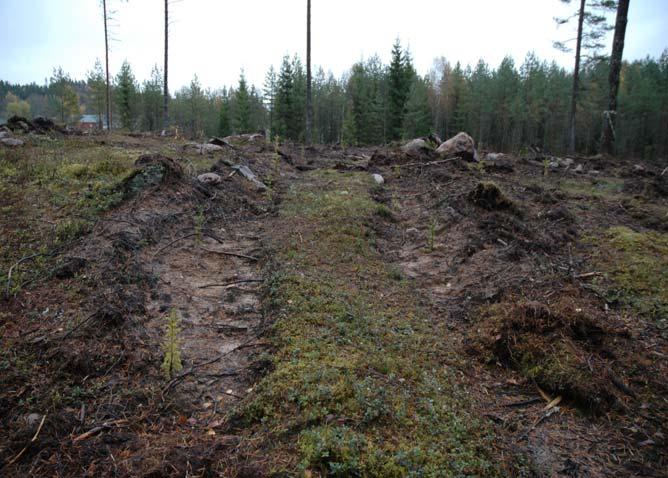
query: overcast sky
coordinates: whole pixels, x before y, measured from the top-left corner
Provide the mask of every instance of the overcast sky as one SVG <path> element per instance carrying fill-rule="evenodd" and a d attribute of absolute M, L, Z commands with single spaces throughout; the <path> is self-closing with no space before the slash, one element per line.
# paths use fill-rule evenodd
<path fill-rule="evenodd" d="M 569 38 L 571 34 L 567 27 L 556 28 L 553 17 L 574 10 L 553 0 L 312 0 L 313 63 L 340 75 L 356 61 L 376 53 L 387 63 L 393 41 L 398 37 L 410 48 L 418 73 L 427 73 L 436 57 L 445 56 L 449 61 L 474 64 L 481 57 L 494 66 L 508 53 L 520 64 L 527 52 L 533 50 L 540 58 L 553 59 L 571 69 L 572 57 L 552 49 L 552 40 Z M 279 65 L 283 55 L 298 52 L 304 59 L 306 0 L 174 0 L 171 6 L 170 61 L 170 90 L 188 84 L 195 73 L 205 87 L 216 88 L 237 83 L 241 67 L 251 82 L 261 87 L 269 64 Z M 42 83 L 59 64 L 74 77 L 83 79 L 98 57 L 104 58 L 104 38 L 100 0 L 0 0 L 0 79 L 24 83 L 34 81 Z M 110 63 L 112 72 L 117 72 L 123 59 L 128 59 L 138 79 L 146 79 L 154 63 L 163 64 L 163 0 L 107 0 L 110 10 L 116 10 Z M 668 44 L 668 0 L 631 0 L 624 58 L 658 57 Z"/>

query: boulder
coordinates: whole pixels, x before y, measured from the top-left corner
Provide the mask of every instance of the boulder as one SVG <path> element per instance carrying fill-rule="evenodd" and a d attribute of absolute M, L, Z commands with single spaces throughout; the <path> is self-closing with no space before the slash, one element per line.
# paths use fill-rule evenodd
<path fill-rule="evenodd" d="M 427 153 L 433 151 L 433 149 L 426 140 L 420 138 L 416 138 L 403 145 L 401 148 L 404 153 L 411 154 L 416 154 Z"/>
<path fill-rule="evenodd" d="M 251 143 L 264 142 L 266 139 L 264 133 L 255 133 L 251 134 L 245 134 L 233 135 L 223 138 L 226 142 L 231 143 Z"/>
<path fill-rule="evenodd" d="M 10 133 L 6 131 L 2 130 L 0 130 L 0 139 L 6 138 L 10 137 Z"/>
<path fill-rule="evenodd" d="M 484 157 L 484 162 L 486 167 L 493 171 L 504 172 L 510 172 L 514 171 L 514 164 L 511 157 L 505 154 L 501 153 L 489 153 Z"/>
<path fill-rule="evenodd" d="M 14 138 L 9 137 L 5 137 L 5 138 L 0 139 L 0 144 L 10 147 L 16 147 L 21 146 L 25 143 L 22 140 Z"/>
<path fill-rule="evenodd" d="M 205 173 L 198 176 L 197 179 L 200 183 L 213 185 L 218 184 L 222 181 L 222 178 L 218 174 L 209 172 L 210 173 Z"/>
<path fill-rule="evenodd" d="M 224 150 L 224 147 L 214 144 L 188 143 L 187 143 L 184 148 L 196 150 L 200 154 L 209 154 Z"/>
<path fill-rule="evenodd" d="M 255 185 L 257 191 L 262 192 L 267 190 L 267 186 L 261 181 L 257 177 L 250 169 L 247 165 L 236 165 L 231 168 L 233 169 L 241 174 L 242 176 Z"/>
<path fill-rule="evenodd" d="M 208 144 L 216 145 L 218 146 L 225 147 L 223 146 L 229 147 L 233 147 L 229 142 L 224 139 L 216 137 L 212 137 L 208 142 Z"/>
<path fill-rule="evenodd" d="M 449 139 L 440 145 L 436 151 L 438 155 L 444 158 L 459 156 L 467 160 L 478 161 L 478 156 L 473 138 L 464 132 L 460 132 L 455 136 Z"/>
<path fill-rule="evenodd" d="M 570 168 L 575 162 L 575 160 L 571 158 L 566 157 L 566 158 L 559 159 L 559 161 L 560 165 L 566 168 Z"/>
<path fill-rule="evenodd" d="M 373 174 L 372 176 L 376 184 L 380 185 L 384 184 L 385 181 L 382 175 L 378 174 Z"/>

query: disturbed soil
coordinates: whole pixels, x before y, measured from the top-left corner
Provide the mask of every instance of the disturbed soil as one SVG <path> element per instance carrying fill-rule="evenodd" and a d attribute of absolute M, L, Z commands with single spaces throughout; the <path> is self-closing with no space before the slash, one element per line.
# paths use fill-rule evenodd
<path fill-rule="evenodd" d="M 28 142 L 24 153 L 2 151 L 3 262 L 0 325 L 0 471 L 3 476 L 643 476 L 665 476 L 668 411 L 668 239 L 668 175 L 661 165 L 604 157 L 575 158 L 572 166 L 512 155 L 480 163 L 409 156 L 392 147 L 377 149 L 238 143 L 207 152 L 174 139 L 113 137 L 42 146 Z M 41 155 L 60 162 L 66 147 L 86 155 L 127 155 L 127 170 L 109 172 L 111 186 L 91 184 L 102 169 L 57 165 L 64 182 L 78 180 L 76 189 L 51 202 L 46 186 L 57 173 L 35 180 Z M 165 371 L 169 317 L 178 317 L 175 336 L 181 367 Z M 261 188 L 241 175 L 235 165 L 247 165 L 267 187 Z M 195 176 L 213 171 L 223 178 L 219 184 L 202 184 Z M 89 203 L 114 195 L 114 203 Z M 383 184 L 375 183 L 371 173 L 383 175 Z"/>

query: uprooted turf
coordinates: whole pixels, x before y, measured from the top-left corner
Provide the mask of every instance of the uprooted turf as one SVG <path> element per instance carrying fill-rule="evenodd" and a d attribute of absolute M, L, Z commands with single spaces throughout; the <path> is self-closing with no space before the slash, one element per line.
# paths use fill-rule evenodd
<path fill-rule="evenodd" d="M 337 476 L 436 476 L 493 476 L 497 473 L 484 448 L 490 438 L 484 427 L 471 416 L 466 392 L 455 378 L 454 371 L 443 365 L 443 357 L 450 352 L 439 337 L 434 320 L 422 313 L 415 294 L 403 280 L 389 280 L 394 272 L 383 263 L 374 246 L 374 234 L 366 225 L 379 208 L 369 196 L 370 181 L 365 174 L 321 172 L 308 175 L 305 183 L 295 185 L 287 194 L 281 208 L 284 230 L 275 232 L 276 268 L 271 287 L 270 303 L 276 319 L 272 335 L 277 348 L 273 371 L 255 388 L 256 396 L 240 410 L 240 416 L 253 429 L 253 454 L 263 453 L 273 471 L 293 473 L 301 470 Z"/>

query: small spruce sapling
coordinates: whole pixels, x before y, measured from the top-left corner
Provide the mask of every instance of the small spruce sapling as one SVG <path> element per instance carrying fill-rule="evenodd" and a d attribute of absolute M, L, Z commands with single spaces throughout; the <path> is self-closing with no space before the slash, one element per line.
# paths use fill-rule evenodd
<path fill-rule="evenodd" d="M 180 330 L 178 326 L 179 319 L 176 310 L 173 309 L 167 318 L 167 322 L 165 330 L 165 338 L 162 346 L 164 355 L 163 361 L 161 367 L 167 379 L 171 379 L 175 374 L 182 370 L 182 366 L 180 348 L 180 342 L 178 336 Z"/>

